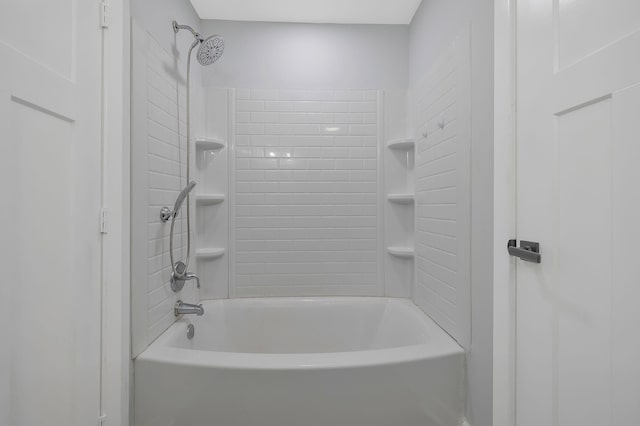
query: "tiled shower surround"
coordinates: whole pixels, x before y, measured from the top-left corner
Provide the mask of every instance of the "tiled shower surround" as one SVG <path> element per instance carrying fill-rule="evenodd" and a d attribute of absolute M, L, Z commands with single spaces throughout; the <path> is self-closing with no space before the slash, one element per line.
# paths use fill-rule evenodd
<path fill-rule="evenodd" d="M 463 59 L 468 48 L 466 44 L 455 44 L 408 95 L 413 121 L 405 128 L 407 92 L 367 90 L 329 90 L 313 91 L 206 88 L 203 112 L 204 128 L 195 127 L 193 139 L 205 137 L 220 141 L 224 147 L 211 152 L 196 148 L 193 176 L 198 182 L 193 197 L 221 194 L 222 202 L 194 207 L 194 249 L 222 249 L 223 255 L 213 258 L 196 256 L 191 269 L 197 271 L 202 281 L 202 299 L 281 296 L 376 296 L 409 297 L 459 342 L 469 341 L 469 234 L 468 91 Z M 161 269 L 140 271 L 140 282 L 149 275 L 157 284 L 139 297 L 146 307 L 145 316 L 135 317 L 134 345 L 139 351 L 171 324 L 175 299 L 194 300 L 193 286 L 177 295 L 166 284 L 170 271 L 166 250 L 168 225 L 159 223 L 155 212 L 161 203 L 170 204 L 181 187 L 177 176 L 158 202 L 149 200 L 145 231 L 152 247 L 162 251 L 147 261 L 150 269 L 161 263 Z M 397 182 L 386 160 L 399 153 L 386 147 L 388 142 L 405 136 L 405 131 L 415 132 L 415 170 L 406 176 L 407 183 Z M 391 257 L 386 246 L 401 243 L 415 249 L 415 261 Z M 399 207 L 387 200 L 388 193 L 415 191 L 415 203 Z M 148 194 L 157 194 L 154 162 L 149 162 L 148 174 L 139 177 Z M 385 237 L 394 219 L 410 232 L 407 242 L 399 235 Z M 155 142 L 143 154 L 153 159 L 164 154 L 154 152 Z M 394 215 L 398 208 L 415 210 L 415 215 Z M 153 95 L 154 74 L 148 74 L 146 84 Z M 145 91 L 144 108 L 155 108 L 154 99 L 147 100 Z M 141 131 L 153 141 L 152 129 L 145 126 Z"/>
<path fill-rule="evenodd" d="M 151 36 L 134 25 L 132 35 L 133 42 L 132 81 L 133 98 L 132 105 L 132 162 L 145 166 L 132 168 L 132 214 L 132 233 L 133 237 L 132 256 L 132 292 L 133 302 L 137 308 L 133 310 L 133 352 L 137 355 L 175 321 L 173 307 L 178 298 L 191 302 L 197 301 L 199 296 L 194 285 L 187 285 L 180 295 L 173 292 L 170 286 L 171 264 L 169 254 L 169 224 L 161 222 L 159 212 L 161 207 L 173 205 L 178 194 L 185 184 L 186 164 L 186 93 L 181 71 L 175 69 L 175 58 L 161 47 Z M 185 216 L 181 215 L 176 222 L 175 255 L 177 259 L 184 258 L 186 238 Z"/>
<path fill-rule="evenodd" d="M 235 275 L 230 284 L 231 297 L 330 295 L 381 295 L 383 287 L 380 271 L 379 154 L 379 92 L 362 90 L 338 91 L 244 90 L 235 91 L 235 195 Z"/>
<path fill-rule="evenodd" d="M 469 82 L 468 65 L 469 51 L 468 34 L 464 33 L 442 54 L 412 92 L 414 116 L 416 127 L 416 225 L 415 238 L 416 246 L 414 302 L 452 336 L 461 343 L 468 344 L 470 340 L 470 216 L 470 141 Z"/>

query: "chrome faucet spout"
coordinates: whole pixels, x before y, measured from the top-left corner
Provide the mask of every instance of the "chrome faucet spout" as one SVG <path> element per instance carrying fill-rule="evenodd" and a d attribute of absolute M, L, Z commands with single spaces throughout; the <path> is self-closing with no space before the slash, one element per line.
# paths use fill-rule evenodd
<path fill-rule="evenodd" d="M 182 315 L 191 315 L 196 314 L 194 315 L 200 316 L 204 315 L 204 309 L 202 304 L 191 304 L 183 302 L 179 299 L 174 308 L 174 314 L 176 317 Z"/>

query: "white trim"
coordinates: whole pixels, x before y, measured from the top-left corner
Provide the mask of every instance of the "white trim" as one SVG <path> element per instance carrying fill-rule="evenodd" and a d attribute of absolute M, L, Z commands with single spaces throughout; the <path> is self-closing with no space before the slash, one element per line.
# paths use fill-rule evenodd
<path fill-rule="evenodd" d="M 109 29 L 103 28 L 103 143 L 103 199 L 104 207 L 110 209 L 109 232 L 103 236 L 102 306 L 103 312 L 101 405 L 104 425 L 127 426 L 129 422 L 130 320 L 130 207 L 129 202 L 130 180 L 129 93 L 129 0 L 110 0 L 109 5 Z"/>
<path fill-rule="evenodd" d="M 146 102 L 146 83 L 147 55 L 149 38 L 144 30 L 140 27 L 135 19 L 131 19 L 127 31 L 129 31 L 129 76 L 128 113 L 130 118 L 128 138 L 132 141 L 147 141 L 147 123 L 138 117 L 147 117 Z M 146 265 L 148 246 L 148 231 L 146 226 L 136 226 L 130 229 L 130 246 L 131 260 L 130 283 L 131 304 L 146 305 L 147 271 Z M 130 203 L 129 214 L 131 223 L 144 224 L 148 222 L 148 200 L 149 192 L 145 184 L 148 178 L 147 167 L 129 168 Z M 149 324 L 146 307 L 132 306 L 131 313 L 132 357 L 139 355 L 149 343 Z M 147 164 L 147 143 L 130 143 L 129 154 L 131 164 Z M 137 286 L 132 283 L 146 283 Z M 131 56 L 131 52 L 136 53 L 135 57 Z M 132 116 L 136 121 L 131 121 Z"/>
<path fill-rule="evenodd" d="M 458 326 L 454 337 L 469 355 L 472 344 L 472 277 L 474 260 L 472 251 L 474 234 L 471 223 L 474 219 L 473 204 L 473 184 L 472 179 L 474 175 L 474 121 L 472 79 L 472 31 L 471 22 L 464 25 L 450 47 L 455 55 L 457 80 L 455 89 L 457 93 L 456 106 L 458 120 L 456 124 L 457 128 L 456 138 L 460 141 L 456 150 L 458 185 L 455 191 L 458 193 L 456 206 L 457 236 L 456 260 L 457 266 L 456 276 L 457 286 L 457 295 L 456 318 Z"/>
<path fill-rule="evenodd" d="M 378 90 L 376 95 L 377 109 L 377 191 L 377 284 L 377 295 L 382 296 L 386 295 L 385 271 L 384 268 L 385 245 L 384 222 L 385 193 L 384 188 L 384 151 L 385 129 L 384 104 L 385 100 L 384 95 L 384 91 Z"/>
<path fill-rule="evenodd" d="M 515 168 L 516 142 L 516 0 L 495 0 L 494 15 L 494 243 L 493 356 L 493 426 L 515 426 L 515 327 L 516 323 L 515 308 L 515 264 L 506 253 L 506 244 L 508 239 L 516 237 L 516 172 Z"/>
<path fill-rule="evenodd" d="M 229 172 L 228 179 L 228 197 L 229 225 L 228 244 L 229 250 L 228 263 L 229 267 L 228 282 L 228 298 L 236 298 L 236 204 L 236 89 L 228 89 L 227 93 L 228 111 L 228 168 Z"/>

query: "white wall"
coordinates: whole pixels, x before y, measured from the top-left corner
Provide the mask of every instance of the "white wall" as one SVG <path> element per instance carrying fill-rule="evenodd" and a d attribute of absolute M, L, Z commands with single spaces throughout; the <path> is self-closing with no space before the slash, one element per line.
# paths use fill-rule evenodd
<path fill-rule="evenodd" d="M 464 27 L 445 50 L 439 53 L 437 60 L 410 90 L 412 118 L 415 128 L 416 151 L 415 170 L 416 207 L 415 240 L 416 263 L 414 301 L 464 347 L 469 348 L 471 335 L 470 312 L 470 212 L 470 102 L 469 31 Z"/>
<path fill-rule="evenodd" d="M 174 321 L 172 310 L 174 302 L 180 297 L 186 301 L 195 301 L 198 297 L 189 282 L 181 296 L 169 289 L 170 263 L 168 256 L 168 239 L 169 225 L 160 223 L 156 211 L 163 205 L 172 206 L 178 193 L 185 184 L 186 129 L 185 116 L 186 99 L 185 84 L 187 52 L 193 37 L 186 31 L 175 34 L 170 26 L 173 20 L 199 29 L 200 21 L 189 0 L 131 0 L 132 36 L 131 58 L 132 74 L 131 80 L 132 210 L 131 228 L 132 236 L 132 301 L 132 356 L 136 356 Z M 200 66 L 192 66 L 193 105 L 202 104 L 199 88 L 202 80 Z M 183 258 L 182 248 L 184 233 L 184 223 L 177 224 L 176 257 Z M 191 128 L 198 129 L 199 115 L 194 114 Z"/>
<path fill-rule="evenodd" d="M 221 34 L 225 39 L 225 53 L 217 63 L 207 68 L 205 74 L 205 86 L 295 89 L 387 89 L 406 88 L 408 80 L 408 27 L 396 25 L 333 25 L 245 22 L 205 20 L 202 26 L 202 35 Z"/>
<path fill-rule="evenodd" d="M 200 26 L 201 21 L 194 9 L 189 0 L 130 0 L 131 16 L 141 28 L 150 34 L 158 43 L 162 48 L 170 52 L 176 50 L 176 37 L 171 27 L 172 20 L 176 20 L 179 24 L 190 25 L 197 31 Z M 182 57 L 185 57 L 188 46 L 182 43 L 186 43 L 187 35 L 178 46 L 177 52 L 173 53 L 183 52 Z"/>
<path fill-rule="evenodd" d="M 333 197 L 357 184 L 376 201 L 367 207 L 375 212 L 357 213 L 355 207 L 350 210 L 350 218 L 315 212 L 315 219 L 350 232 L 360 232 L 366 221 L 376 223 L 370 228 L 371 238 L 352 243 L 347 247 L 339 246 L 335 238 L 315 246 L 315 259 L 298 257 L 297 265 L 291 265 L 284 255 L 278 260 L 281 269 L 286 265 L 300 269 L 304 263 L 308 269 L 306 277 L 317 279 L 330 269 L 321 264 L 318 250 L 328 252 L 327 246 L 344 251 L 350 256 L 360 256 L 349 272 L 355 278 L 356 267 L 361 282 L 357 287 L 342 274 L 325 273 L 325 279 L 335 281 L 332 289 L 320 284 L 298 289 L 285 285 L 277 289 L 262 283 L 262 288 L 248 286 L 248 271 L 268 267 L 247 257 L 265 255 L 249 249 L 260 244 L 251 237 L 242 243 L 233 233 L 229 237 L 230 295 L 383 294 L 382 222 L 381 175 L 377 163 L 385 125 L 378 121 L 377 99 L 359 99 L 381 89 L 396 93 L 405 93 L 408 82 L 408 26 L 370 25 L 337 25 L 243 22 L 206 20 L 202 24 L 202 35 L 221 34 L 226 40 L 225 53 L 219 61 L 203 70 L 204 85 L 208 88 L 252 88 L 251 96 L 256 96 L 256 110 L 242 109 L 244 99 L 238 98 L 237 125 L 233 127 L 238 139 L 238 148 L 245 139 L 261 135 L 246 133 L 259 130 L 260 125 L 282 130 L 282 139 L 289 137 L 290 142 L 277 148 L 315 148 L 312 157 L 299 157 L 310 169 L 287 170 L 283 165 L 282 180 L 272 180 L 271 195 L 286 195 L 285 185 L 295 184 L 307 191 L 317 191 L 339 181 L 307 182 L 299 176 L 311 179 L 342 173 L 340 189 L 324 189 L 323 197 Z M 256 215 L 249 218 L 239 217 L 236 198 L 251 195 L 265 177 L 261 176 L 253 181 L 240 181 L 230 186 L 229 200 L 232 222 L 236 222 L 238 235 L 250 232 L 249 219 L 255 224 L 263 220 L 275 223 L 275 218 Z M 296 134 L 294 127 L 317 127 L 321 125 L 345 125 L 346 132 L 337 138 L 317 133 L 325 139 L 320 143 L 309 145 L 309 139 L 314 139 L 314 134 Z M 254 152 L 238 151 L 238 164 L 234 152 L 230 152 L 231 167 L 259 164 L 248 159 L 265 146 L 256 143 Z M 272 90 L 271 95 L 297 109 L 298 116 L 292 117 L 291 111 L 274 109 L 269 117 L 259 108 L 275 107 L 273 100 L 265 90 Z M 342 162 L 366 160 L 368 169 L 358 170 L 356 166 L 340 170 L 334 164 Z M 396 284 L 394 288 L 387 289 L 391 295 L 408 295 L 408 284 Z M 352 127 L 371 127 L 369 135 L 351 135 Z M 233 180 L 246 171 L 266 174 L 277 170 L 241 170 L 231 172 Z M 308 212 L 304 214 L 293 214 L 300 224 L 306 219 L 313 228 Z M 354 157 L 356 150 L 370 148 L 367 158 Z M 211 293 L 217 297 L 225 296 L 219 282 Z M 327 158 L 332 148 L 346 148 L 334 158 Z M 277 274 L 270 277 L 271 281 L 294 279 Z M 208 262 L 221 270 L 224 259 Z M 346 106 L 347 110 L 319 110 L 317 109 Z M 321 161 L 325 161 L 331 169 L 316 168 Z M 366 104 L 368 111 L 348 110 Z M 361 137 L 376 142 L 367 147 Z M 339 97 L 349 90 L 353 99 Z M 207 112 L 206 122 L 218 120 Z M 297 178 L 286 177 L 286 172 L 297 173 Z M 341 200 L 332 207 L 345 208 Z M 363 215 L 367 217 L 360 223 L 353 222 Z M 261 205 L 266 209 L 275 207 L 265 202 Z M 271 272 L 275 273 L 276 266 L 269 266 Z M 211 218 L 203 218 L 204 222 L 211 223 Z M 393 129 L 405 123 L 394 123 Z M 252 230 L 253 234 L 268 230 Z M 203 271 L 208 278 L 212 273 Z M 344 146 L 331 146 L 334 142 Z M 369 273 L 379 274 L 369 278 Z"/>
<path fill-rule="evenodd" d="M 186 185 L 186 90 L 183 72 L 177 69 L 177 60 L 134 22 L 132 29 L 132 176 L 132 320 L 133 324 L 132 349 L 135 357 L 174 322 L 173 306 L 179 298 L 188 302 L 195 302 L 198 298 L 194 282 L 188 282 L 180 294 L 174 293 L 170 287 L 171 262 L 169 256 L 169 236 L 170 222 L 164 223 L 160 221 L 159 213 L 162 206 L 172 207 L 180 191 Z M 176 223 L 174 250 L 176 260 L 185 258 L 186 228 L 184 220 L 187 210 L 183 208 Z"/>
<path fill-rule="evenodd" d="M 231 280 L 231 297 L 288 296 L 382 295 L 379 197 L 379 136 L 378 91 L 317 91 L 236 89 L 235 114 L 235 230 L 234 275 Z"/>
<path fill-rule="evenodd" d="M 473 426 L 488 426 L 492 424 L 491 407 L 492 369 L 492 298 L 493 180 L 493 2 L 488 0 L 473 1 L 469 0 L 424 0 L 411 23 L 410 36 L 410 79 L 412 87 L 446 49 L 464 26 L 471 25 L 471 240 L 471 345 L 466 348 L 467 356 L 469 389 L 468 396 L 468 417 Z"/>

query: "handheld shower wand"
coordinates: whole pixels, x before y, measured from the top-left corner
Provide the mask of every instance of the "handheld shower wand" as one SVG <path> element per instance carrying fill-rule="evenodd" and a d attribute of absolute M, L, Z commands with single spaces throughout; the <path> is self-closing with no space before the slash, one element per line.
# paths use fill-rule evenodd
<path fill-rule="evenodd" d="M 180 193 L 177 198 L 175 202 L 173 210 L 172 210 L 167 207 L 163 207 L 160 214 L 162 221 L 165 222 L 173 217 L 177 216 L 178 213 L 187 196 L 193 189 L 197 184 L 195 181 L 191 181 Z"/>
<path fill-rule="evenodd" d="M 174 211 L 176 212 L 179 210 L 187 196 L 197 184 L 195 181 L 191 181 L 181 192 L 177 198 L 175 203 L 174 206 Z"/>
<path fill-rule="evenodd" d="M 190 237 L 188 234 L 187 250 L 187 254 L 185 262 L 180 261 L 175 264 L 173 254 L 175 220 L 184 202 L 188 197 L 189 194 L 197 184 L 195 181 L 190 181 L 186 187 L 179 194 L 175 202 L 173 210 L 171 210 L 167 207 L 163 207 L 160 214 L 162 222 L 165 222 L 171 219 L 170 237 L 170 260 L 172 267 L 172 285 L 175 278 L 176 279 L 186 278 L 189 274 L 187 271 L 190 257 Z M 187 233 L 189 234 L 190 231 L 188 226 Z"/>

